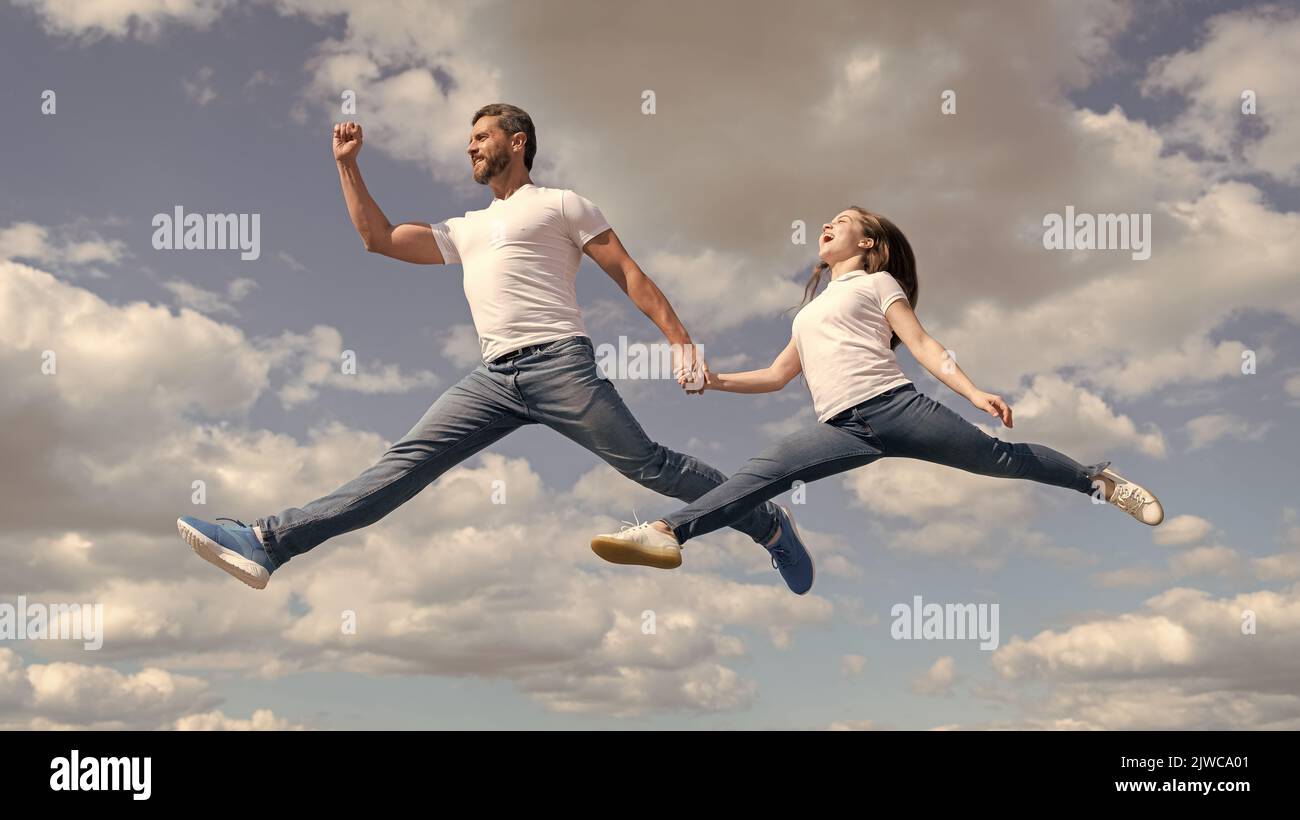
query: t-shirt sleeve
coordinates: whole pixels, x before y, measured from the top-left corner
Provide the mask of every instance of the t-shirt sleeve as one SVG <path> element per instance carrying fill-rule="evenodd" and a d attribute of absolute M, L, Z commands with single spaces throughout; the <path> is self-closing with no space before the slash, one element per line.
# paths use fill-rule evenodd
<path fill-rule="evenodd" d="M 454 234 L 459 223 L 463 222 L 464 217 L 455 217 L 442 222 L 431 224 L 432 231 L 445 263 L 450 264 L 460 263 L 461 259 L 454 240 Z"/>
<path fill-rule="evenodd" d="M 892 275 L 885 273 L 877 279 L 877 292 L 880 303 L 880 309 L 883 314 L 895 302 L 901 299 L 907 300 L 906 293 Z"/>
<path fill-rule="evenodd" d="M 561 205 L 567 234 L 580 249 L 597 236 L 611 228 L 600 210 L 589 200 L 569 190 L 562 191 Z"/>

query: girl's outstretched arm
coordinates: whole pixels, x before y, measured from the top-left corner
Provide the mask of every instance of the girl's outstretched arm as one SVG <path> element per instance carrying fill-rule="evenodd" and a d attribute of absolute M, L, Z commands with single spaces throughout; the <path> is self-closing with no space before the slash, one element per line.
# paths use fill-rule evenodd
<path fill-rule="evenodd" d="M 779 391 L 802 371 L 802 367 L 795 343 L 793 338 L 768 368 L 737 373 L 706 373 L 705 390 L 718 390 L 737 393 L 762 393 Z"/>
<path fill-rule="evenodd" d="M 921 365 L 937 379 L 980 409 L 1001 420 L 1008 429 L 1013 426 L 1011 409 L 1001 397 L 979 390 L 944 347 L 923 328 L 906 299 L 899 299 L 889 306 L 885 316 L 893 331 Z"/>

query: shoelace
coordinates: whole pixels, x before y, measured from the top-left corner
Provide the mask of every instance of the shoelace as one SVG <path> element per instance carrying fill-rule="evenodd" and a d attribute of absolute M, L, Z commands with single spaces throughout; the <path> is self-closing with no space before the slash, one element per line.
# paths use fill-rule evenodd
<path fill-rule="evenodd" d="M 232 522 L 242 527 L 251 529 L 253 528 L 238 519 L 222 517 L 218 517 L 214 520 L 220 521 L 223 520 Z M 262 549 L 266 549 L 266 543 L 264 538 L 258 537 L 256 532 L 253 533 Z"/>
<path fill-rule="evenodd" d="M 640 522 L 634 507 L 633 510 L 633 514 L 634 522 L 628 522 L 623 519 L 620 523 L 626 525 L 618 531 L 620 535 L 647 525 L 649 522 Z"/>
<path fill-rule="evenodd" d="M 1133 513 L 1139 511 L 1147 502 L 1142 496 L 1141 492 L 1134 485 L 1126 484 L 1117 489 L 1112 500 L 1115 505 L 1126 512 Z"/>
<path fill-rule="evenodd" d="M 773 546 L 767 548 L 771 554 L 772 558 L 772 565 L 774 569 L 792 566 L 797 562 L 783 546 Z"/>

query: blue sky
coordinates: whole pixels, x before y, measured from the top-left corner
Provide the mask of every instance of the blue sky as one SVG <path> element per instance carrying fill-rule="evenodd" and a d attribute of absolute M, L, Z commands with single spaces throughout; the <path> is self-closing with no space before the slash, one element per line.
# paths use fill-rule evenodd
<path fill-rule="evenodd" d="M 1299 726 L 1300 531 L 1294 494 L 1300 291 L 1296 286 L 1299 110 L 1290 93 L 1300 24 L 1293 13 L 1254 4 L 1047 3 L 1014 13 L 937 4 L 909 12 L 831 2 L 739 14 L 741 6 L 672 4 L 609 15 L 600 4 L 402 3 L 353 9 L 339 2 L 101 4 L 93 14 L 33 0 L 0 7 L 0 102 L 9 113 L 0 205 L 0 364 L 10 387 L 0 401 L 6 481 L 1 596 L 105 602 L 108 634 L 98 653 L 24 640 L 0 643 L 0 725 L 177 728 L 932 728 L 937 727 L 1274 728 Z M 590 534 L 673 509 L 546 428 L 527 427 L 440 480 L 388 519 L 297 558 L 256 594 L 200 563 L 175 536 L 176 515 L 255 517 L 308 501 L 363 470 L 472 364 L 474 348 L 458 267 L 415 267 L 365 253 L 347 218 L 329 148 L 330 123 L 355 118 L 367 128 L 360 168 L 389 219 L 436 221 L 486 204 L 491 193 L 469 181 L 463 147 L 473 109 L 498 99 L 523 105 L 539 126 L 538 184 L 572 188 L 594 200 L 721 370 L 764 365 L 783 348 L 813 252 L 790 241 L 793 220 L 817 226 L 851 203 L 888 213 L 911 237 L 920 265 L 919 317 L 981 387 L 1003 394 L 1017 410 L 1013 440 L 1045 442 L 1086 463 L 1106 459 L 1159 493 L 1171 520 L 1154 532 L 1074 494 L 890 459 L 813 485 L 794 511 L 822 563 L 813 596 L 794 599 L 747 539 L 721 533 L 693 543 L 676 573 L 603 566 L 586 547 Z M 813 421 L 806 387 L 798 380 L 775 396 L 683 395 L 668 381 L 618 382 L 619 390 L 653 438 L 731 471 L 789 429 Z M 1127 251 L 1045 251 L 1040 220 L 1070 205 L 1081 211 L 1153 214 L 1152 259 L 1135 263 Z M 261 214 L 261 256 L 153 249 L 151 219 L 179 204 L 189 211 Z M 920 594 L 927 602 L 999 604 L 1002 645 L 890 639 L 890 607 Z M 579 295 L 595 343 L 655 339 L 655 329 L 588 260 L 579 273 Z M 901 353 L 900 363 L 919 388 L 981 425 L 985 420 Z M 358 375 L 337 374 L 342 349 L 357 352 Z M 341 90 L 357 91 L 357 116 L 339 114 Z M 1242 89 L 1259 96 L 1254 120 L 1239 112 Z M 1242 610 L 1258 613 L 1259 634 L 1240 635 Z M 357 635 L 339 635 L 341 611 L 357 612 Z M 489 503 L 492 481 L 506 480 L 511 502 Z M 957 114 L 940 113 L 942 90 L 956 90 Z M 56 114 L 39 113 L 44 89 L 57 92 Z M 39 372 L 46 350 L 60 357 L 56 376 Z M 206 482 L 207 504 L 191 505 L 192 481 Z M 645 608 L 658 614 L 654 636 L 639 629 Z M 657 112 L 641 113 L 643 90 L 656 92 Z M 1257 373 L 1240 372 L 1242 351 L 1256 354 Z"/>

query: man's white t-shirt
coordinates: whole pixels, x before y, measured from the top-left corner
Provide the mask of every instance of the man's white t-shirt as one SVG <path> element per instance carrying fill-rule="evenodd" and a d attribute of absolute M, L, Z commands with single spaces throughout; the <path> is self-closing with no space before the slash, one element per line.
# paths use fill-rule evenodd
<path fill-rule="evenodd" d="M 869 274 L 860 270 L 847 273 L 829 282 L 825 290 L 800 310 L 793 321 L 792 334 L 820 423 L 839 413 L 890 389 L 911 382 L 903 374 L 890 347 L 892 332 L 884 313 L 896 300 L 907 298 L 901 286 L 887 271 Z"/>
<path fill-rule="evenodd" d="M 587 336 L 576 296 L 576 277 L 584 244 L 610 228 L 599 209 L 585 198 L 569 190 L 539 187 L 529 182 L 504 199 L 494 199 L 488 207 L 431 226 L 445 263 L 464 265 L 464 287 L 485 362 L 524 347 L 578 335 Z"/>

